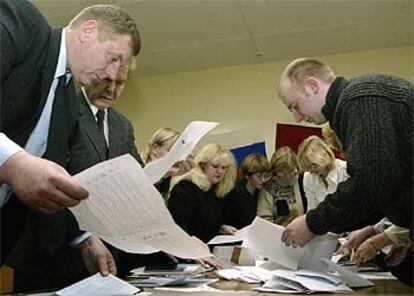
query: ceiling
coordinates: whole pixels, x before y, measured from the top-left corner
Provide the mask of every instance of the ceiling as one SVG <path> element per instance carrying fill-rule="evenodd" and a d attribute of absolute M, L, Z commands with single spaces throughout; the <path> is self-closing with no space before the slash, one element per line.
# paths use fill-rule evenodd
<path fill-rule="evenodd" d="M 136 75 L 153 75 L 271 61 L 306 56 L 317 56 L 329 54 L 408 45 L 414 45 L 413 28 L 414 0 L 241 0 L 116 0 L 108 1 L 86 0 L 32 0 L 52 25 L 64 25 L 85 6 L 100 3 L 114 3 L 129 11 L 138 24 L 142 40 L 142 50 L 138 60 Z"/>

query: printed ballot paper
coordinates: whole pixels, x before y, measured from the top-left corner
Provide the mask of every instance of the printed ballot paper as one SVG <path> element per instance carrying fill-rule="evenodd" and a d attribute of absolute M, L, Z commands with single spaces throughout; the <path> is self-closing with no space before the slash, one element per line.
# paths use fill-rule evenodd
<path fill-rule="evenodd" d="M 74 214 L 82 230 L 90 231 L 117 248 L 132 253 L 147 253 L 162 251 L 183 258 L 197 258 L 211 256 L 208 247 L 198 239 L 190 236 L 174 223 L 173 219 L 165 205 L 162 197 L 144 173 L 137 161 L 130 155 L 124 155 L 98 164 L 74 176 L 75 180 L 89 192 L 89 197 L 77 206 L 70 209 Z"/>
<path fill-rule="evenodd" d="M 63 289 L 56 292 L 54 295 L 63 296 L 77 296 L 81 295 L 86 296 L 94 296 L 98 295 L 103 296 L 126 295 L 134 295 L 141 290 L 140 289 L 112 275 L 109 275 L 105 277 L 99 273 L 98 273 Z"/>

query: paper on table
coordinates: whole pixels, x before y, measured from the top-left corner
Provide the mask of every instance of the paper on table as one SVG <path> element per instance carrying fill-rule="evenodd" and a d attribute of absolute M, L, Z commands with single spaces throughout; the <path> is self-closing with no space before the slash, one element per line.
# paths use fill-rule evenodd
<path fill-rule="evenodd" d="M 329 265 L 325 262 L 320 259 L 325 258 L 331 259 L 338 241 L 337 236 L 330 234 L 323 235 L 317 236 L 310 241 L 304 248 L 304 253 L 299 262 L 298 268 L 324 272 L 328 271 Z"/>
<path fill-rule="evenodd" d="M 102 296 L 123 295 L 133 295 L 141 290 L 135 287 L 120 279 L 112 275 L 104 277 L 99 273 L 95 274 L 83 280 L 65 288 L 56 292 L 57 295 L 62 296 L 76 296 L 80 295 L 85 296 L 94 296 L 98 295 Z"/>
<path fill-rule="evenodd" d="M 338 273 L 342 278 L 348 287 L 355 288 L 369 287 L 374 285 L 374 284 L 366 279 L 365 279 L 356 273 L 353 272 L 343 267 L 342 267 L 326 258 L 321 259 L 330 264 L 330 269 L 333 270 L 337 271 Z"/>
<path fill-rule="evenodd" d="M 320 277 L 306 277 L 297 275 L 297 272 L 288 270 L 273 270 L 273 276 L 270 281 L 265 283 L 264 287 L 271 288 L 275 284 L 280 285 L 284 285 L 290 289 L 299 290 L 304 292 L 309 291 L 324 292 L 352 292 L 352 289 L 341 283 L 338 284 L 330 282 L 330 280 L 326 280 L 323 274 L 320 274 Z M 328 275 L 327 279 L 331 279 Z"/>
<path fill-rule="evenodd" d="M 194 121 L 189 123 L 182 134 L 177 140 L 171 149 L 168 154 L 161 158 L 153 161 L 148 164 L 144 169 L 144 173 L 147 175 L 151 182 L 153 184 L 157 182 L 165 175 L 172 165 L 178 161 L 183 160 L 190 154 L 201 138 L 211 130 L 218 125 L 218 123 L 212 122 Z"/>
<path fill-rule="evenodd" d="M 246 236 L 243 242 L 242 247 L 250 249 L 257 254 L 267 257 L 286 267 L 293 269 L 297 268 L 299 261 L 304 252 L 304 248 L 294 248 L 285 246 L 281 241 L 281 237 L 284 230 L 284 227 L 270 222 L 261 218 L 257 217 L 255 219 L 246 232 Z"/>
<path fill-rule="evenodd" d="M 211 256 L 207 246 L 195 237 L 190 237 L 179 227 L 175 224 L 166 206 L 162 197 L 148 179 L 135 159 L 129 155 L 125 155 L 98 164 L 74 176 L 75 180 L 89 192 L 89 197 L 77 206 L 70 209 L 74 214 L 78 221 L 80 228 L 96 234 L 104 240 L 122 250 L 133 253 L 148 253 L 160 250 L 181 258 L 196 258 Z"/>

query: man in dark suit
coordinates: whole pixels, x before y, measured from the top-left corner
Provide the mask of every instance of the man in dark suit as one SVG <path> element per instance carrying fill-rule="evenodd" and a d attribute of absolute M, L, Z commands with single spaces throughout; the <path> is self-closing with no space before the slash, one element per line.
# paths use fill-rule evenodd
<path fill-rule="evenodd" d="M 140 47 L 139 34 L 135 23 L 126 11 L 112 5 L 99 5 L 86 8 L 63 29 L 52 29 L 37 9 L 27 0 L 1 0 L 0 5 L 0 59 L 1 63 L 0 110 L 0 193 L 2 238 L 1 255 L 3 263 L 22 231 L 27 210 L 26 205 L 40 211 L 49 213 L 65 206 L 75 206 L 89 194 L 71 179 L 65 168 L 69 159 L 68 140 L 75 127 L 77 119 L 77 102 L 73 99 L 75 91 L 72 77 L 82 85 L 88 85 L 104 79 L 115 80 L 117 73 L 131 58 L 139 53 Z"/>
<path fill-rule="evenodd" d="M 68 285 L 96 272 L 117 274 L 115 261 L 112 255 L 96 235 L 80 232 L 75 219 L 69 210 L 63 209 L 48 216 L 32 210 L 28 216 L 26 228 L 22 237 L 6 263 L 15 269 L 14 284 L 14 292 L 31 291 L 38 289 L 58 288 Z M 133 127 L 129 120 L 111 106 L 119 98 L 128 77 L 129 65 L 119 71 L 116 80 L 107 79 L 97 84 L 84 87 L 78 96 L 79 106 L 79 123 L 74 134 L 70 140 L 70 160 L 67 167 L 69 173 L 76 174 L 100 162 L 128 153 L 132 155 L 142 166 L 144 165 L 134 143 L 135 139 Z M 100 122 L 98 112 L 103 112 L 103 127 Z"/>

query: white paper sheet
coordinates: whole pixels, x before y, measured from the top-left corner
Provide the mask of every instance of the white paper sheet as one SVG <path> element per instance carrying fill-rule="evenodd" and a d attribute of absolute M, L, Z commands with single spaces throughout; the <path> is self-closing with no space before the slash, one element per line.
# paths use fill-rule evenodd
<path fill-rule="evenodd" d="M 89 197 L 77 206 L 70 209 L 78 221 L 80 228 L 96 234 L 104 240 L 122 250 L 133 253 L 148 253 L 160 250 L 181 258 L 196 258 L 211 256 L 207 246 L 195 237 L 190 237 L 179 227 L 175 224 L 166 206 L 162 197 L 143 172 L 137 161 L 129 154 L 100 163 L 73 177 L 79 184 L 89 191 Z"/>
<path fill-rule="evenodd" d="M 335 270 L 341 277 L 348 287 L 355 288 L 369 287 L 374 285 L 374 284 L 366 279 L 365 279 L 356 273 L 353 272 L 343 267 L 342 267 L 326 258 L 325 258 L 321 260 L 323 260 L 330 264 L 330 268 L 331 270 Z"/>
<path fill-rule="evenodd" d="M 323 273 L 318 274 L 319 277 L 306 277 L 297 275 L 298 272 L 287 270 L 274 270 L 271 280 L 265 283 L 264 287 L 269 289 L 276 285 L 277 289 L 280 289 L 280 286 L 284 286 L 288 289 L 298 290 L 304 292 L 308 291 L 321 292 L 352 292 L 352 289 L 343 284 L 339 283 L 331 283 L 331 277 L 327 275 L 326 277 Z M 317 275 L 315 271 L 314 273 L 308 272 L 308 274 L 312 274 Z M 306 272 L 302 270 L 302 274 L 306 274 Z"/>
<path fill-rule="evenodd" d="M 325 235 L 321 235 L 314 238 L 304 247 L 304 253 L 299 261 L 298 268 L 324 272 L 328 271 L 329 265 L 321 259 L 324 258 L 331 259 L 338 241 L 337 236 L 330 234 Z"/>
<path fill-rule="evenodd" d="M 184 131 L 173 146 L 167 155 L 148 164 L 144 169 L 145 174 L 147 175 L 151 183 L 153 184 L 157 182 L 165 175 L 172 165 L 178 161 L 183 160 L 190 154 L 201 138 L 211 130 L 218 125 L 218 123 L 212 122 L 194 121 L 187 125 Z"/>
<path fill-rule="evenodd" d="M 246 236 L 243 242 L 242 247 L 252 250 L 256 254 L 264 256 L 286 267 L 293 269 L 297 269 L 299 261 L 304 252 L 304 248 L 294 248 L 285 246 L 281 241 L 281 237 L 284 230 L 284 227 L 270 222 L 261 218 L 257 217 L 255 219 L 246 232 Z"/>
<path fill-rule="evenodd" d="M 94 296 L 98 295 L 102 296 L 125 295 L 133 295 L 141 290 L 135 287 L 120 279 L 114 276 L 110 275 L 104 277 L 99 273 L 96 274 L 63 289 L 56 292 L 57 295 L 62 296 Z"/>

